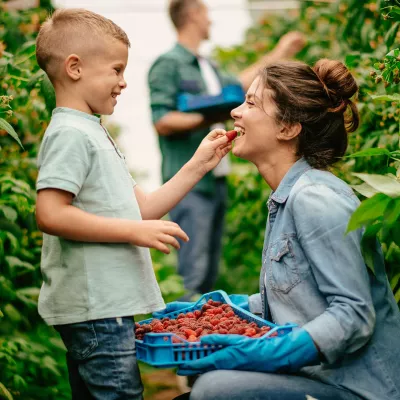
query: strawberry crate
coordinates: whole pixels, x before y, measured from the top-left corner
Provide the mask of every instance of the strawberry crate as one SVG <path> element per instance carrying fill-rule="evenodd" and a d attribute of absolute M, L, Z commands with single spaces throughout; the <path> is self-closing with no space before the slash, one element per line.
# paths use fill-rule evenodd
<path fill-rule="evenodd" d="M 178 366 L 188 361 L 197 360 L 206 356 L 222 348 L 224 346 L 216 346 L 204 345 L 199 342 L 190 342 L 178 336 L 174 333 L 162 333 L 146 333 L 142 340 L 136 339 L 137 359 L 156 367 L 169 368 Z M 289 325 L 279 326 L 264 320 L 245 310 L 237 306 L 231 302 L 228 296 L 224 291 L 218 290 L 203 295 L 194 305 L 184 309 L 166 314 L 165 316 L 171 319 L 175 319 L 181 313 L 185 314 L 196 310 L 200 310 L 210 299 L 228 304 L 237 316 L 250 322 L 255 322 L 258 327 L 267 326 L 271 328 L 268 332 L 259 338 L 255 338 L 251 340 L 266 340 L 271 339 L 276 336 L 282 336 L 292 331 L 297 325 Z M 153 318 L 138 322 L 139 325 L 150 324 Z"/>
<path fill-rule="evenodd" d="M 184 112 L 200 112 L 205 113 L 210 112 L 214 112 L 218 110 L 230 110 L 242 104 L 245 98 L 244 91 L 240 85 L 228 85 L 223 87 L 219 95 L 196 95 L 188 93 L 184 93 L 178 96 L 178 110 Z"/>

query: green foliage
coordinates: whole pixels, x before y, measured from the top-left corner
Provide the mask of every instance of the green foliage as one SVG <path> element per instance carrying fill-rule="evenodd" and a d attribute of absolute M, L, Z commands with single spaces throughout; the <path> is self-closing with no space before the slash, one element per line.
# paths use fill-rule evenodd
<path fill-rule="evenodd" d="M 69 399 L 69 388 L 66 381 L 66 372 L 63 347 L 54 331 L 44 325 L 37 313 L 37 302 L 41 278 L 39 267 L 42 241 L 42 236 L 36 225 L 34 213 L 36 196 L 34 187 L 37 174 L 36 159 L 39 143 L 50 117 L 51 103 L 54 93 L 50 87 L 44 83 L 46 78 L 36 63 L 34 39 L 40 23 L 47 16 L 43 8 L 33 10 L 1 14 L 0 45 L 0 319 L 0 399 Z"/>
<path fill-rule="evenodd" d="M 370 243 L 378 238 L 382 244 L 388 273 L 396 299 L 400 302 L 400 252 L 399 179 L 399 123 L 400 107 L 398 91 L 400 60 L 400 49 L 391 47 L 399 42 L 400 3 L 395 0 L 362 1 L 355 0 L 337 2 L 322 2 L 302 1 L 300 10 L 277 14 L 265 15 L 258 24 L 249 30 L 243 44 L 227 49 L 216 49 L 215 56 L 224 68 L 234 73 L 238 72 L 272 49 L 282 35 L 291 30 L 297 30 L 304 33 L 307 39 L 307 45 L 298 55 L 298 59 L 312 65 L 320 58 L 341 59 L 355 76 L 360 87 L 358 102 L 362 123 L 359 129 L 349 137 L 348 156 L 336 165 L 333 172 L 353 186 L 361 198 L 367 197 L 351 219 L 349 229 L 365 227 L 363 246 L 367 264 L 372 265 L 368 248 Z M 263 182 L 257 180 L 257 171 L 249 169 L 245 161 L 234 159 L 235 170 L 230 179 L 230 207 L 228 213 L 224 252 L 224 266 L 217 286 L 229 292 L 252 292 L 257 289 L 258 277 L 261 266 L 262 239 L 267 218 L 267 208 L 265 204 L 269 193 Z M 242 168 L 247 168 L 248 174 L 241 173 Z M 254 209 L 259 213 L 255 218 Z"/>

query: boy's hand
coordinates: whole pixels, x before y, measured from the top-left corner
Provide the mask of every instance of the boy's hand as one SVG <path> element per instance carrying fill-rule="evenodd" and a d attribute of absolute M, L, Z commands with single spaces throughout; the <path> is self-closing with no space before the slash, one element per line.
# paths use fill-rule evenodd
<path fill-rule="evenodd" d="M 171 245 L 177 249 L 181 248 L 177 239 L 179 238 L 186 242 L 190 239 L 185 232 L 175 223 L 170 221 L 154 220 L 145 220 L 143 221 L 138 221 L 140 229 L 133 229 L 130 235 L 131 237 L 130 243 L 142 247 L 154 248 L 166 254 L 170 254 L 170 250 L 167 245 Z"/>
<path fill-rule="evenodd" d="M 223 157 L 232 149 L 232 145 L 225 133 L 227 132 L 222 129 L 215 129 L 208 134 L 202 141 L 192 158 L 191 162 L 197 166 L 195 167 L 206 173 L 215 168 Z"/>

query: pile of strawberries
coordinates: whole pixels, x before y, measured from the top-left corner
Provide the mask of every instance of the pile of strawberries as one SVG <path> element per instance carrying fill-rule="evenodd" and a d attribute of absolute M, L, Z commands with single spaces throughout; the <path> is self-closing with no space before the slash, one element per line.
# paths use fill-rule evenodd
<path fill-rule="evenodd" d="M 148 324 L 141 324 L 136 323 L 136 338 L 142 340 L 145 334 L 150 332 L 157 333 L 166 333 L 171 332 L 177 335 L 177 336 L 190 342 L 198 342 L 202 336 L 210 334 L 238 334 L 254 338 L 260 337 L 271 329 L 269 326 L 258 327 L 255 322 L 250 322 L 237 316 L 230 305 L 210 299 L 207 303 L 202 306 L 201 310 L 196 310 L 185 314 L 180 313 L 175 320 L 167 317 L 160 319 L 154 319 Z M 175 343 L 180 343 L 179 338 L 173 337 L 172 341 Z M 271 336 L 277 335 L 275 331 Z"/>

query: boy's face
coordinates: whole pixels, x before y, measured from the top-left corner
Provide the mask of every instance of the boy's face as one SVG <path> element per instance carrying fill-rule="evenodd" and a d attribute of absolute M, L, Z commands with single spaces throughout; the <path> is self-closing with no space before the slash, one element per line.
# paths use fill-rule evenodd
<path fill-rule="evenodd" d="M 96 55 L 88 56 L 82 59 L 82 67 L 80 83 L 78 89 L 81 96 L 92 113 L 104 115 L 108 115 L 112 114 L 117 103 L 117 97 L 127 85 L 123 76 L 128 60 L 128 46 L 122 42 L 112 38 L 105 38 Z"/>

